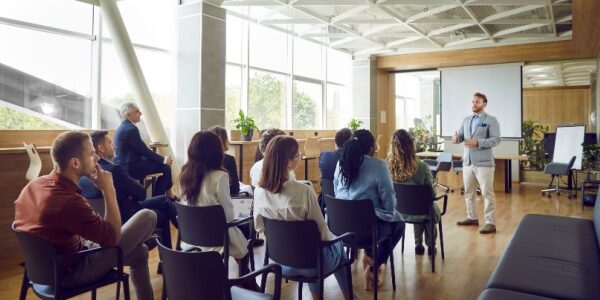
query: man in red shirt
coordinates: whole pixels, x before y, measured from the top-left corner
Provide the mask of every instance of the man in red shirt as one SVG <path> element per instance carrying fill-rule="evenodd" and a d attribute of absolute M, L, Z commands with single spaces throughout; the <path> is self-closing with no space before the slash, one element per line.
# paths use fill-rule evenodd
<path fill-rule="evenodd" d="M 156 225 L 156 214 L 149 210 L 141 210 L 122 226 L 111 173 L 101 169 L 97 162 L 99 158 L 95 153 L 90 137 L 87 133 L 79 131 L 64 132 L 56 138 L 51 149 L 55 170 L 49 174 L 31 181 L 22 191 L 15 203 L 15 228 L 46 239 L 53 243 L 59 254 L 70 254 L 88 248 L 117 246 L 122 249 L 125 264 L 129 266 L 132 280 L 138 299 L 154 299 L 148 268 L 148 249 L 144 243 L 151 235 Z M 73 286 L 90 283 L 98 279 L 117 265 L 116 253 L 109 251 L 92 254 L 67 266 L 64 276 L 66 286 Z M 89 176 L 102 192 L 105 203 L 105 214 L 104 218 L 94 212 L 86 200 L 80 195 L 81 190 L 77 184 L 81 176 Z"/>

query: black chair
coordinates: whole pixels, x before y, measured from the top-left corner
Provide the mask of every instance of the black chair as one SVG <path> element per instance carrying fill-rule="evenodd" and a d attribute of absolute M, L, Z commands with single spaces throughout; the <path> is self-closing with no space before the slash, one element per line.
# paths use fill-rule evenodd
<path fill-rule="evenodd" d="M 125 300 L 130 300 L 128 274 L 123 272 L 123 255 L 121 249 L 117 247 L 107 247 L 90 249 L 81 251 L 71 254 L 59 255 L 51 242 L 45 239 L 16 229 L 13 222 L 12 229 L 16 236 L 22 249 L 25 260 L 24 268 L 25 268 L 19 299 L 24 300 L 26 299 L 28 289 L 31 288 L 38 297 L 42 299 L 68 299 L 84 293 L 91 292 L 91 298 L 96 300 L 96 289 L 115 283 L 117 284 L 116 295 L 116 299 L 118 300 L 120 296 L 120 284 L 123 283 L 124 293 Z M 94 282 L 80 286 L 70 287 L 63 287 L 63 266 L 65 262 L 76 261 L 82 259 L 91 254 L 101 252 L 107 252 L 114 251 L 117 257 L 117 262 L 116 269 L 112 269 L 103 276 Z"/>
<path fill-rule="evenodd" d="M 424 159 L 423 161 L 428 164 L 430 170 L 434 178 L 437 178 L 437 172 L 449 172 L 452 168 L 452 154 L 447 152 L 442 152 L 444 153 L 440 153 L 436 160 Z M 451 192 L 454 191 L 450 189 L 450 187 L 436 182 L 436 185 L 441 187 L 447 192 Z"/>
<path fill-rule="evenodd" d="M 433 202 L 443 198 L 443 209 L 441 213 L 442 217 L 446 213 L 448 196 L 446 194 L 436 197 L 433 188 L 429 185 L 411 185 L 398 183 L 394 183 L 394 187 L 397 204 L 397 209 L 401 214 L 414 215 L 429 215 L 429 220 L 421 222 L 415 222 L 405 221 L 406 223 L 417 224 L 421 224 L 435 228 Z M 442 259 L 445 259 L 442 221 L 440 216 L 440 221 L 438 225 L 441 248 L 442 255 Z M 432 254 L 432 272 L 435 272 L 435 249 Z M 405 236 L 403 234 L 402 245 L 402 253 L 404 252 Z M 435 240 L 431 240 L 431 244 L 434 244 Z"/>
<path fill-rule="evenodd" d="M 302 299 L 302 288 L 304 282 L 316 282 L 318 286 L 320 300 L 323 299 L 324 279 L 342 268 L 346 268 L 349 284 L 350 292 L 350 299 L 353 299 L 353 293 L 351 271 L 351 266 L 356 256 L 356 245 L 353 233 L 345 233 L 330 241 L 321 241 L 319 230 L 315 222 L 311 220 L 303 221 L 290 221 L 272 220 L 264 217 L 266 244 L 266 249 L 265 253 L 264 264 L 267 265 L 270 259 L 277 263 L 291 267 L 298 268 L 312 268 L 317 269 L 317 277 L 291 276 L 282 275 L 284 279 L 298 282 L 298 299 Z M 342 240 L 346 241 L 350 244 L 345 262 L 341 264 L 331 272 L 325 273 L 323 267 L 323 263 L 322 250 L 324 246 L 331 245 Z M 264 290 L 266 279 L 264 275 L 261 282 L 261 289 Z"/>
<path fill-rule="evenodd" d="M 570 176 L 572 169 L 576 159 L 576 156 L 573 156 L 568 163 L 550 162 L 544 169 L 544 174 L 551 174 L 552 178 L 548 188 L 541 191 L 542 196 L 545 195 L 548 197 L 551 197 L 551 193 L 556 192 L 559 196 L 561 191 L 567 193 L 567 198 L 571 200 L 572 194 L 572 190 L 560 187 L 560 180 L 561 176 Z M 556 183 L 553 187 L 554 180 L 556 176 L 557 180 Z M 575 189 L 575 195 L 572 197 L 576 197 L 577 193 Z"/>
<path fill-rule="evenodd" d="M 335 194 L 333 180 L 331 179 L 321 178 L 320 184 L 321 188 L 321 192 L 324 196 L 327 195 L 332 196 L 330 197 L 335 197 Z"/>
<path fill-rule="evenodd" d="M 163 300 L 167 297 L 172 300 L 186 299 L 241 299 L 245 300 L 262 299 L 280 299 L 281 283 L 281 267 L 274 264 L 268 265 L 258 270 L 238 278 L 232 279 L 227 278 L 227 269 L 219 253 L 213 251 L 203 252 L 183 252 L 172 250 L 159 243 L 159 255 L 163 268 Z M 258 276 L 272 272 L 275 276 L 273 296 L 233 286 L 252 280 Z"/>
<path fill-rule="evenodd" d="M 330 229 L 333 234 L 338 235 L 348 232 L 355 234 L 356 238 L 357 247 L 361 249 L 371 249 L 372 254 L 374 261 L 377 256 L 377 247 L 384 242 L 388 242 L 391 249 L 391 244 L 392 240 L 390 235 L 378 239 L 376 218 L 372 201 L 368 199 L 364 200 L 344 200 L 326 196 L 326 204 L 328 208 L 328 224 Z M 396 290 L 395 275 L 393 255 L 390 255 L 391 273 L 393 290 Z M 377 300 L 377 277 L 375 273 L 373 277 L 374 300 Z M 379 265 L 373 267 L 375 271 L 379 269 Z"/>
<path fill-rule="evenodd" d="M 227 223 L 224 211 L 222 205 L 202 206 L 189 206 L 175 202 L 178 218 L 179 227 L 178 232 L 177 249 L 181 249 L 181 243 L 182 241 L 188 244 L 199 247 L 223 247 L 223 260 L 228 271 L 229 251 L 229 238 L 228 229 L 240 225 L 250 223 L 250 236 L 252 236 L 252 217 L 236 220 L 235 222 Z M 252 244 L 254 240 L 250 240 L 250 244 L 248 248 L 250 257 L 251 269 L 254 270 L 255 264 Z"/>

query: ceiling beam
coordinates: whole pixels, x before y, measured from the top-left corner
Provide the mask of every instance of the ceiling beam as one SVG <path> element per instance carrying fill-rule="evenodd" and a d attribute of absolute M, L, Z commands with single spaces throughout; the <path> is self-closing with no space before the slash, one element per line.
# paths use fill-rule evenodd
<path fill-rule="evenodd" d="M 543 24 L 528 24 L 530 25 L 525 25 L 507 29 L 496 32 L 493 36 L 494 38 L 497 37 L 509 34 L 518 32 L 532 29 L 537 28 L 542 26 L 546 26 Z"/>
<path fill-rule="evenodd" d="M 484 24 L 487 22 L 504 18 L 519 14 L 533 10 L 544 7 L 544 5 L 528 5 L 526 6 L 525 6 L 495 14 L 489 16 L 482 19 L 480 23 Z"/>
<path fill-rule="evenodd" d="M 428 40 L 435 45 L 442 48 L 442 44 L 430 38 L 423 32 L 414 26 L 406 23 L 406 21 L 397 13 L 392 9 L 388 7 L 384 6 L 372 6 L 396 20 L 398 23 L 403 25 L 411 30 L 416 33 L 423 38 Z"/>
<path fill-rule="evenodd" d="M 423 18 L 435 15 L 442 12 L 452 9 L 457 7 L 459 5 L 445 5 L 437 7 L 431 9 L 427 9 L 426 11 L 413 15 L 407 19 L 406 19 L 405 23 L 410 23 Z"/>

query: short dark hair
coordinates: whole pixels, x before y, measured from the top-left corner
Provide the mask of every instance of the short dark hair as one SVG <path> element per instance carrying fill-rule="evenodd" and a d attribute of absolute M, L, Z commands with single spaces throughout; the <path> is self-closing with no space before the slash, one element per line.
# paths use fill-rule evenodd
<path fill-rule="evenodd" d="M 489 103 L 488 102 L 487 98 L 483 93 L 477 92 L 473 95 L 476 97 L 482 98 L 485 104 Z"/>
<path fill-rule="evenodd" d="M 283 135 L 285 135 L 285 132 L 280 129 L 276 128 L 269 128 L 271 129 L 267 129 L 261 134 L 259 142 L 259 150 L 263 153 L 265 153 L 268 144 L 270 140 L 276 136 Z"/>
<path fill-rule="evenodd" d="M 67 131 L 57 136 L 51 147 L 51 156 L 56 170 L 61 171 L 66 169 L 70 159 L 75 157 L 80 158 L 83 151 L 83 142 L 90 139 L 90 135 L 86 132 L 82 131 Z"/>
<path fill-rule="evenodd" d="M 97 148 L 98 145 L 104 141 L 106 137 L 109 133 L 107 130 L 99 130 L 91 133 L 90 135 L 94 148 Z"/>
<path fill-rule="evenodd" d="M 344 146 L 345 142 L 349 140 L 351 138 L 352 134 L 351 130 L 348 128 L 342 128 L 335 133 L 335 141 L 336 145 L 338 148 L 342 148 Z"/>

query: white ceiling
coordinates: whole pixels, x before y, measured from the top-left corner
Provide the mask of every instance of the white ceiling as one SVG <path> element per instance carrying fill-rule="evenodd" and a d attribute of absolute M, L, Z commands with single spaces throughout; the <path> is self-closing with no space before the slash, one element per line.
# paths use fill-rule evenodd
<path fill-rule="evenodd" d="M 566 0 L 224 0 L 204 0 L 204 2 L 225 8 L 232 15 L 281 31 L 326 45 L 352 54 L 356 57 L 366 57 L 372 55 L 400 54 L 437 51 L 564 40 L 572 39 L 572 0 Z"/>
<path fill-rule="evenodd" d="M 558 62 L 540 63 L 532 63 L 526 64 L 523 68 L 523 87 L 527 88 L 536 87 L 561 86 L 573 86 L 590 85 L 592 76 L 595 76 L 597 69 L 597 65 L 596 60 L 592 59 L 587 60 L 565 61 Z"/>

